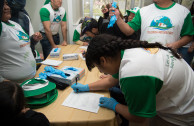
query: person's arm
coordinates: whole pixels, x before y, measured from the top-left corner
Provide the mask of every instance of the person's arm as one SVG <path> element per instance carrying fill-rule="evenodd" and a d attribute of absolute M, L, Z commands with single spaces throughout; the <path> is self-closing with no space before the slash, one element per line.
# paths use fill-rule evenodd
<path fill-rule="evenodd" d="M 51 22 L 49 21 L 45 21 L 41 23 L 43 23 L 43 25 L 45 32 L 46 36 L 48 39 L 52 47 L 53 48 L 57 48 L 57 46 L 54 42 L 52 35 L 51 28 L 50 30 Z"/>
<path fill-rule="evenodd" d="M 190 41 L 191 43 L 192 37 L 194 34 L 194 29 L 191 16 L 191 13 L 188 13 L 188 14 L 184 21 L 181 31 L 180 35 L 181 37 L 181 39 L 177 41 L 170 44 L 167 44 L 167 46 L 172 48 L 177 49 L 189 43 Z"/>
<path fill-rule="evenodd" d="M 116 15 L 117 19 L 117 21 L 116 22 L 120 30 L 127 36 L 131 35 L 135 32 L 134 31 L 128 24 L 123 21 L 123 20 L 120 16 L 119 10 L 114 8 L 110 8 L 109 13 L 110 18 L 111 16 Z M 111 12 L 114 11 L 116 12 Z"/>
<path fill-rule="evenodd" d="M 141 126 L 145 126 L 145 125 L 149 119 L 150 118 L 146 118 L 138 116 L 133 115 L 129 113 L 128 106 L 120 104 L 117 104 L 115 110 L 116 108 L 116 112 L 118 113 L 128 120 L 132 123 L 133 122 L 138 123 L 140 125 L 141 123 Z"/>
<path fill-rule="evenodd" d="M 119 82 L 119 80 L 112 77 L 113 76 L 108 76 L 108 77 L 97 81 L 90 84 L 88 84 L 90 90 L 105 90 L 110 88 L 118 84 Z"/>
<path fill-rule="evenodd" d="M 166 45 L 168 47 L 175 49 L 177 49 L 189 43 L 190 41 L 191 43 L 192 37 L 193 36 L 183 36 L 182 38 L 177 41 Z"/>
<path fill-rule="evenodd" d="M 66 21 L 61 21 L 61 29 L 63 37 L 63 41 L 61 45 L 64 46 L 68 45 L 67 44 L 67 25 Z"/>
<path fill-rule="evenodd" d="M 120 30 L 127 36 L 128 36 L 132 35 L 135 31 L 126 23 L 125 23 L 121 17 L 120 16 L 117 20 L 117 24 Z"/>
<path fill-rule="evenodd" d="M 192 53 L 194 50 L 194 40 L 188 50 L 189 53 Z"/>
<path fill-rule="evenodd" d="M 109 89 L 109 88 L 114 86 L 118 84 L 119 81 L 111 76 L 106 78 L 105 78 L 89 84 L 84 85 L 79 83 L 74 83 L 76 84 L 71 85 L 71 88 L 76 92 L 85 92 L 95 90 L 104 90 Z"/>
<path fill-rule="evenodd" d="M 86 42 L 84 42 L 80 40 L 79 40 L 75 42 L 77 45 L 85 46 L 90 45 Z"/>
<path fill-rule="evenodd" d="M 41 40 L 42 40 L 42 34 L 39 32 L 37 32 L 33 34 L 32 37 L 33 41 L 37 42 L 36 43 Z"/>
<path fill-rule="evenodd" d="M 40 18 L 43 25 L 46 36 L 48 39 L 52 47 L 53 48 L 57 48 L 57 47 L 54 42 L 52 35 L 51 29 L 50 28 L 51 24 L 50 19 L 50 12 L 45 8 L 41 8 L 40 11 Z"/>

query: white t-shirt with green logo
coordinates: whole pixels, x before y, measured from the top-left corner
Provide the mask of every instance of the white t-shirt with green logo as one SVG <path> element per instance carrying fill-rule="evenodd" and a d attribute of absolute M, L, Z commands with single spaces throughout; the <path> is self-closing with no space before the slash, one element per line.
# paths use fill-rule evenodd
<path fill-rule="evenodd" d="M 82 23 L 81 23 L 75 28 L 73 37 L 73 41 L 76 42 L 79 40 L 80 40 L 81 30 Z"/>
<path fill-rule="evenodd" d="M 76 42 L 80 40 L 80 41 L 84 41 L 84 42 L 88 40 L 91 40 L 91 37 L 89 37 L 85 34 L 81 36 L 81 31 L 82 23 L 81 23 L 75 28 L 73 37 L 73 41 Z"/>
<path fill-rule="evenodd" d="M 28 79 L 30 79 L 34 77 L 36 72 L 36 63 L 30 47 L 30 44 L 29 35 L 24 32 L 20 25 L 14 22 L 9 20 L 9 24 L 2 22 L 0 24 L 0 76 L 1 80 L 0 81 L 3 81 L 2 78 L 17 82 L 22 82 Z"/>
<path fill-rule="evenodd" d="M 188 126 L 188 124 L 194 123 L 194 116 L 190 115 L 194 113 L 194 72 L 183 59 L 179 59 L 175 58 L 172 54 L 167 51 L 160 49 L 151 49 L 135 48 L 133 49 L 127 49 L 121 52 L 121 56 L 122 58 L 119 71 L 119 74 L 113 75 L 114 78 L 119 78 L 120 82 L 121 89 L 123 93 L 128 106 L 129 112 L 133 115 L 150 118 L 156 115 L 156 113 L 162 118 L 174 124 L 178 124 L 182 126 Z"/>
<path fill-rule="evenodd" d="M 52 35 L 56 35 L 59 31 L 61 21 L 67 22 L 66 21 L 66 12 L 64 8 L 63 7 L 59 7 L 59 9 L 57 10 L 53 10 L 53 9 L 50 3 L 45 5 L 40 9 L 40 14 L 41 22 L 48 21 L 50 21 L 51 24 L 50 29 L 51 29 Z M 42 22 L 40 25 L 40 31 L 45 33 L 44 28 Z"/>
<path fill-rule="evenodd" d="M 172 43 L 178 40 L 183 36 L 188 35 L 194 35 L 194 28 L 192 23 L 191 14 L 188 9 L 174 2 L 170 7 L 166 8 L 162 8 L 156 5 L 157 4 L 152 4 L 148 6 L 141 8 L 136 14 L 134 18 L 131 22 L 128 22 L 129 26 L 130 26 L 136 31 L 141 28 L 141 35 L 140 40 L 147 41 L 151 43 L 158 42 L 164 45 L 168 43 Z"/>

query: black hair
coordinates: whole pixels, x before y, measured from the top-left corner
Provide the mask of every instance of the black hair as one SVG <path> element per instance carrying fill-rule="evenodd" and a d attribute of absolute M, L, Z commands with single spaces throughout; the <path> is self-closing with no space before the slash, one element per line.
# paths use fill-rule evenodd
<path fill-rule="evenodd" d="M 4 0 L 0 0 L 0 23 L 2 19 L 1 20 L 2 17 L 4 4 Z"/>
<path fill-rule="evenodd" d="M 194 3 L 193 1 L 191 8 L 190 9 L 191 15 L 194 15 Z"/>
<path fill-rule="evenodd" d="M 21 115 L 21 112 L 25 105 L 25 100 L 23 90 L 18 84 L 10 81 L 5 81 L 0 83 L 0 115 L 0 121 L 1 123 L 9 120 L 11 124 L 11 121 L 14 120 Z M 7 123 L 9 123 L 8 121 Z"/>
<path fill-rule="evenodd" d="M 90 25 L 88 30 L 91 31 L 93 27 L 94 28 L 98 28 L 98 24 L 96 20 L 92 18 L 91 21 Z"/>
<path fill-rule="evenodd" d="M 82 28 L 80 29 L 82 29 L 81 36 L 85 34 L 87 32 L 85 31 L 89 31 L 92 32 L 92 28 L 98 28 L 98 22 L 93 18 L 88 18 L 88 20 L 86 16 L 82 24 Z"/>
<path fill-rule="evenodd" d="M 13 11 L 17 11 L 17 12 L 23 9 L 24 9 L 24 8 L 26 4 L 26 0 L 7 0 L 9 6 L 12 10 Z"/>
<path fill-rule="evenodd" d="M 176 51 L 168 47 L 165 47 L 158 43 L 149 43 L 146 41 L 142 41 L 129 39 L 125 39 L 125 40 L 119 37 L 114 36 L 106 34 L 102 34 L 94 37 L 91 41 L 87 49 L 86 56 L 86 64 L 89 70 L 91 71 L 95 66 L 94 64 L 100 65 L 100 58 L 101 56 L 108 57 L 112 57 L 112 58 L 118 54 L 121 50 L 133 48 L 140 48 L 138 47 L 147 48 L 160 48 L 166 50 L 170 50 L 175 57 L 179 59 L 180 57 L 176 52 Z"/>

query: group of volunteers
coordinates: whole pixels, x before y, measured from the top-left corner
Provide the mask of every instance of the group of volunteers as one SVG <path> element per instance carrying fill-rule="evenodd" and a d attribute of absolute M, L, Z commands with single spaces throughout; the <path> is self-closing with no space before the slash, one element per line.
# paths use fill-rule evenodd
<path fill-rule="evenodd" d="M 122 118 L 122 122 L 118 125 L 123 126 L 194 126 L 194 72 L 191 66 L 194 54 L 194 28 L 193 24 L 194 20 L 194 4 L 189 10 L 185 7 L 177 3 L 173 0 L 153 0 L 152 4 L 141 8 L 137 7 L 132 8 L 126 11 L 126 16 L 122 14 L 118 7 L 112 7 L 113 3 L 109 3 L 100 7 L 103 14 L 98 20 L 91 17 L 84 17 L 79 23 L 75 29 L 73 35 L 73 43 L 83 46 L 88 46 L 85 56 L 87 68 L 90 71 L 95 67 L 104 74 L 98 81 L 87 84 L 82 84 L 78 83 L 70 86 L 76 93 L 100 90 L 109 90 L 113 88 L 117 90 L 111 90 L 111 98 L 101 97 L 99 101 L 99 106 L 113 110 Z M 66 17 L 68 10 L 62 7 L 62 0 L 46 0 L 39 13 L 41 22 L 39 32 L 34 32 L 30 17 L 25 9 L 26 0 L 0 0 L 0 104 L 0 113 L 1 111 L 0 123 L 7 125 L 34 126 L 50 126 L 49 121 L 45 115 L 27 108 L 23 90 L 20 84 L 27 80 L 34 78 L 36 73 L 36 59 L 40 56 L 34 46 L 40 41 L 42 47 L 44 59 L 46 59 L 53 48 L 58 48 L 59 43 L 63 46 L 67 46 L 67 23 L 68 19 Z M 108 28 L 112 16 L 116 16 L 116 21 L 112 27 Z M 59 31 L 60 27 L 64 39 L 60 43 Z"/>

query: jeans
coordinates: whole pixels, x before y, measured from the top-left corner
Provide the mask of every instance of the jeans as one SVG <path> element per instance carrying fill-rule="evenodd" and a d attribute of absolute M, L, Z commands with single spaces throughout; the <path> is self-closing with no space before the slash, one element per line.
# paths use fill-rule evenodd
<path fill-rule="evenodd" d="M 194 51 L 191 53 L 188 52 L 188 47 L 182 47 L 178 49 L 178 51 L 186 62 L 190 65 L 191 65 L 192 60 L 194 56 Z"/>
<path fill-rule="evenodd" d="M 43 38 L 40 42 L 42 46 L 43 54 L 44 55 L 44 59 L 46 59 L 50 53 L 52 49 L 52 47 L 48 39 L 47 38 L 45 33 L 41 32 Z M 55 34 L 57 35 L 53 35 L 53 39 L 55 44 L 58 45 L 59 45 L 60 41 L 59 34 Z"/>

